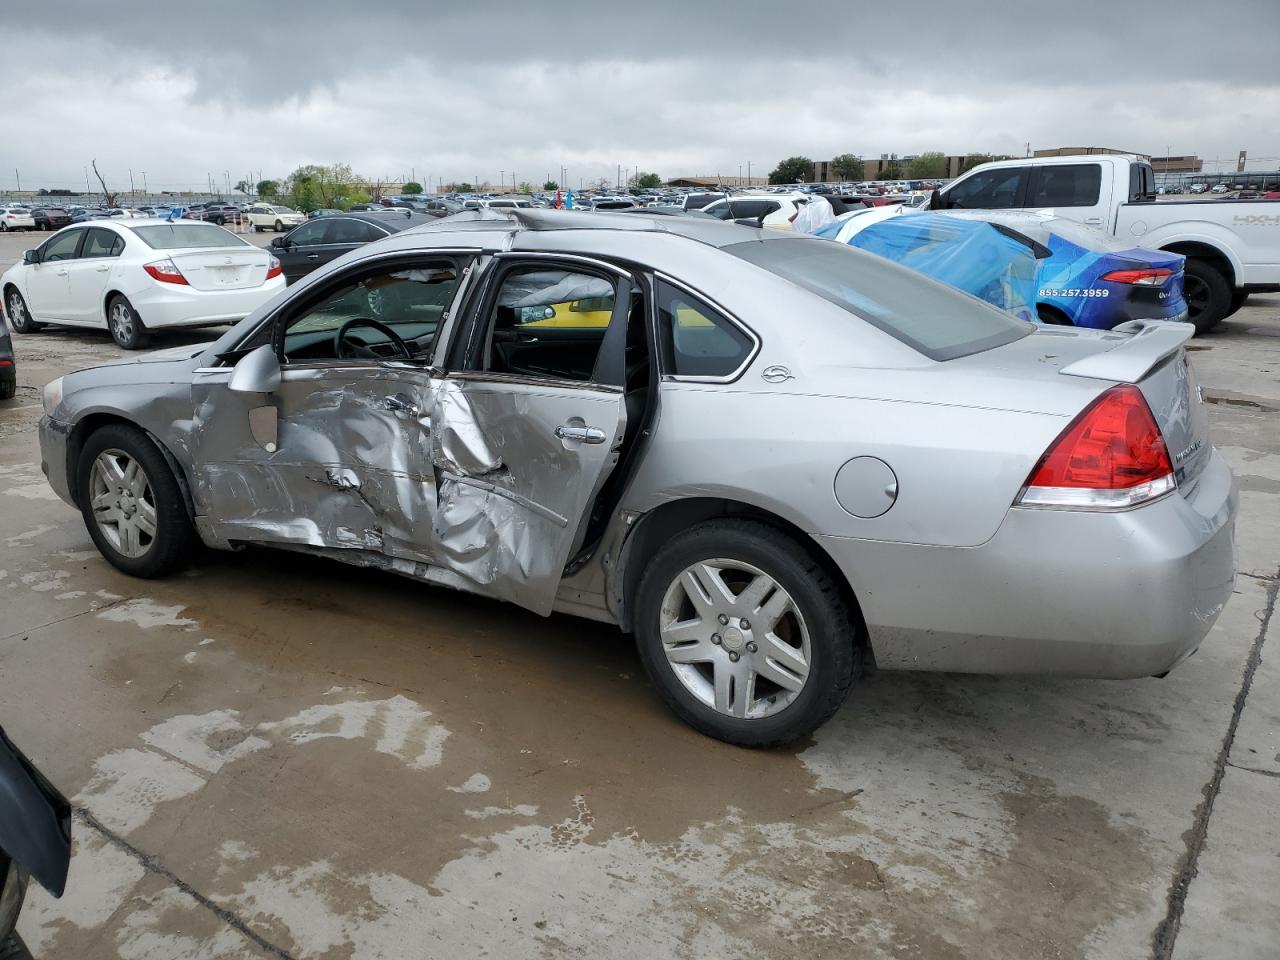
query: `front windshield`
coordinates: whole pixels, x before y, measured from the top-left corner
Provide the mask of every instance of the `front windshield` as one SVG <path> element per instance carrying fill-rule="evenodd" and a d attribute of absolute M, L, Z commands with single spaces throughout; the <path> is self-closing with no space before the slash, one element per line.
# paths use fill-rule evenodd
<path fill-rule="evenodd" d="M 251 246 L 247 242 L 219 226 L 212 224 L 190 223 L 174 223 L 132 227 L 133 232 L 149 246 L 154 249 L 163 250 L 220 247 L 234 247 Z"/>
<path fill-rule="evenodd" d="M 1035 327 L 955 289 L 886 259 L 834 241 L 775 239 L 731 244 L 721 249 L 795 284 L 850 312 L 933 360 L 942 361 L 977 353 L 1020 339 L 1033 331 Z"/>

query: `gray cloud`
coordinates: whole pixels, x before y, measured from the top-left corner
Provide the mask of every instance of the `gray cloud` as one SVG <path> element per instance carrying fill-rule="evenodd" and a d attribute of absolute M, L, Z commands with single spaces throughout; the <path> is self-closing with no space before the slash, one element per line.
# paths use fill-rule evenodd
<path fill-rule="evenodd" d="M 41 137 L 6 137 L 6 147 L 29 184 L 74 185 L 92 156 L 119 181 L 147 169 L 149 185 L 193 186 L 228 169 L 234 182 L 250 170 L 279 175 L 304 162 L 348 161 L 364 174 L 496 180 L 501 169 L 533 182 L 568 165 L 571 181 L 613 175 L 618 165 L 678 173 L 737 173 L 739 163 L 765 174 L 782 156 L 924 150 L 1021 152 L 1024 146 L 1103 145 L 1149 152 L 1199 152 L 1210 160 L 1245 148 L 1255 157 L 1280 157 L 1280 81 L 1271 47 L 1280 30 L 1280 5 L 1273 0 L 1242 0 L 1220 24 L 1202 3 L 927 3 L 875 9 L 823 0 L 789 10 L 756 0 L 717 4 L 661 1 L 593 7 L 558 0 L 437 6 L 420 3 L 222 3 L 195 22 L 175 24 L 175 4 L 144 1 L 121 5 L 50 1 L 6 11 L 6 54 L 0 70 L 8 94 L 8 129 L 39 129 Z"/>

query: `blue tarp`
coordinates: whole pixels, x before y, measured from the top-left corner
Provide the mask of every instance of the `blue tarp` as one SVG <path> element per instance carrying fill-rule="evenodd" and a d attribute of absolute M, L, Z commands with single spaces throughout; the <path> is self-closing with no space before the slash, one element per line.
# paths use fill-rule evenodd
<path fill-rule="evenodd" d="M 1024 320 L 1036 322 L 1037 262 L 1032 248 L 989 223 L 959 219 L 939 214 L 921 213 L 887 219 L 867 227 L 847 240 L 849 245 L 880 255 L 973 295 Z"/>

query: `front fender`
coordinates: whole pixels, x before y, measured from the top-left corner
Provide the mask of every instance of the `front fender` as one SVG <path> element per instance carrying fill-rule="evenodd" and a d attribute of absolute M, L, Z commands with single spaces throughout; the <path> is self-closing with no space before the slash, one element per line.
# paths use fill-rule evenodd
<path fill-rule="evenodd" d="M 71 852 L 71 808 L 69 803 L 17 748 L 0 728 L 0 850 L 39 881 L 53 896 L 61 896 L 65 887 Z"/>

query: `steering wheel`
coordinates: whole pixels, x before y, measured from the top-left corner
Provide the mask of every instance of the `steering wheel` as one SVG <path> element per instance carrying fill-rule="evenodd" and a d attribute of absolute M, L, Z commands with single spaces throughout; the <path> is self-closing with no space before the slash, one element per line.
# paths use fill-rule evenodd
<path fill-rule="evenodd" d="M 385 335 L 390 343 L 400 351 L 406 360 L 412 360 L 413 354 L 403 339 L 392 329 L 382 322 L 369 318 L 356 317 L 347 321 L 335 332 L 334 349 L 337 358 L 350 359 L 360 358 L 369 359 L 383 359 L 376 352 L 364 345 L 346 344 L 345 339 L 350 329 L 360 326 L 371 327 Z"/>

